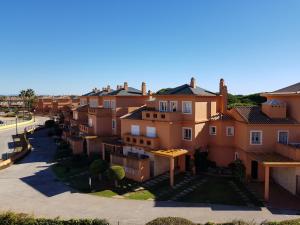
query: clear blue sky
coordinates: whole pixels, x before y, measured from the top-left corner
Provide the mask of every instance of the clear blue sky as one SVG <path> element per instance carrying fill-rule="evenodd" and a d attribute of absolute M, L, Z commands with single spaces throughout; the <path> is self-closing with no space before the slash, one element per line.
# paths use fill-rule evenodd
<path fill-rule="evenodd" d="M 195 76 L 198 86 L 217 92 L 219 78 L 224 77 L 230 92 L 242 94 L 265 91 L 271 91 L 300 81 L 300 0 L 248 0 L 197 0 L 193 1 L 185 0 L 102 0 L 67 0 L 18 0 L 2 0 L 0 4 L 0 94 L 14 94 L 25 88 L 33 88 L 39 94 L 82 94 L 96 87 L 100 87 L 109 84 L 113 87 L 126 81 L 133 87 L 140 87 L 142 81 L 146 82 L 148 87 L 154 91 L 164 87 L 170 87 L 189 82 L 190 76 Z"/>

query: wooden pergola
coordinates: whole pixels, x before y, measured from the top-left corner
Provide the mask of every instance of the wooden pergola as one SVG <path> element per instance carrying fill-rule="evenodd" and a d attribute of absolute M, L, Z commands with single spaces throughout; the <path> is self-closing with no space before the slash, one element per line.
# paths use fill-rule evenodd
<path fill-rule="evenodd" d="M 170 162 L 170 186 L 173 187 L 174 185 L 174 168 L 175 170 L 174 162 L 176 157 L 178 157 L 186 155 L 188 152 L 188 150 L 182 149 L 168 149 L 166 150 L 162 150 L 150 151 L 155 155 L 156 155 L 169 158 Z"/>
<path fill-rule="evenodd" d="M 281 155 L 277 153 L 271 152 L 273 153 L 250 153 L 251 158 L 252 158 L 259 162 L 264 166 L 265 172 L 264 191 L 264 199 L 269 202 L 270 184 L 270 168 L 293 168 L 300 167 L 300 163 L 299 161 L 295 161 L 291 159 Z"/>

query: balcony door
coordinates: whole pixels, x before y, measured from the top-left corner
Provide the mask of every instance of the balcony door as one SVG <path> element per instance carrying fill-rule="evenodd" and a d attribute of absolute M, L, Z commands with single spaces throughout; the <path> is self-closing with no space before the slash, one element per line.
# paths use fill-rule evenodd
<path fill-rule="evenodd" d="M 288 131 L 278 131 L 278 142 L 282 144 L 288 144 Z"/>
<path fill-rule="evenodd" d="M 139 136 L 140 134 L 140 126 L 136 125 L 132 125 L 131 128 L 131 134 L 135 136 Z"/>
<path fill-rule="evenodd" d="M 154 127 L 147 127 L 146 130 L 146 136 L 151 138 L 155 138 L 156 136 L 156 128 Z"/>

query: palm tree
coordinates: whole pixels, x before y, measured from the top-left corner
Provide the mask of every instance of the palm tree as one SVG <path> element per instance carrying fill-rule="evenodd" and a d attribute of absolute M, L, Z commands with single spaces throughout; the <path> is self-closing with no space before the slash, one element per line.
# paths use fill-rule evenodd
<path fill-rule="evenodd" d="M 23 102 L 23 120 L 24 118 L 24 112 L 26 105 L 26 90 L 21 90 L 19 96 L 19 98 L 20 96 Z"/>
<path fill-rule="evenodd" d="M 37 98 L 35 94 L 35 91 L 32 89 L 27 89 L 26 92 L 27 103 L 28 111 L 31 111 L 34 103 L 35 103 L 35 102 Z"/>

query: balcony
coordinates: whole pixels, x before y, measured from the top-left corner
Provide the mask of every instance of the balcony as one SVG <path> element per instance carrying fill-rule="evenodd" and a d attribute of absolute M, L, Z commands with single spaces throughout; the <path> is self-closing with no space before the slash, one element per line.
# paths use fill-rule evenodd
<path fill-rule="evenodd" d="M 88 110 L 88 114 L 93 115 L 97 115 L 95 116 L 100 117 L 111 116 L 114 110 L 110 108 L 105 108 L 101 107 L 93 108 L 89 107 Z"/>
<path fill-rule="evenodd" d="M 160 144 L 159 138 L 152 138 L 144 136 L 135 136 L 130 134 L 126 134 L 125 136 L 124 134 L 123 140 L 125 144 L 139 146 L 148 148 L 152 149 L 156 149 L 159 148 Z"/>
<path fill-rule="evenodd" d="M 147 110 L 142 112 L 142 119 L 145 120 L 165 121 L 169 122 L 174 121 L 178 121 L 182 120 L 182 113 L 178 112 L 167 112 L 151 111 Z"/>
<path fill-rule="evenodd" d="M 88 135 L 93 135 L 94 131 L 93 132 L 93 127 L 89 127 L 88 125 L 84 124 L 80 124 L 79 127 L 79 131 Z"/>
<path fill-rule="evenodd" d="M 300 144 L 298 143 L 292 143 L 286 144 L 276 143 L 275 149 L 275 153 L 276 152 L 281 155 L 296 161 L 300 161 Z"/>

